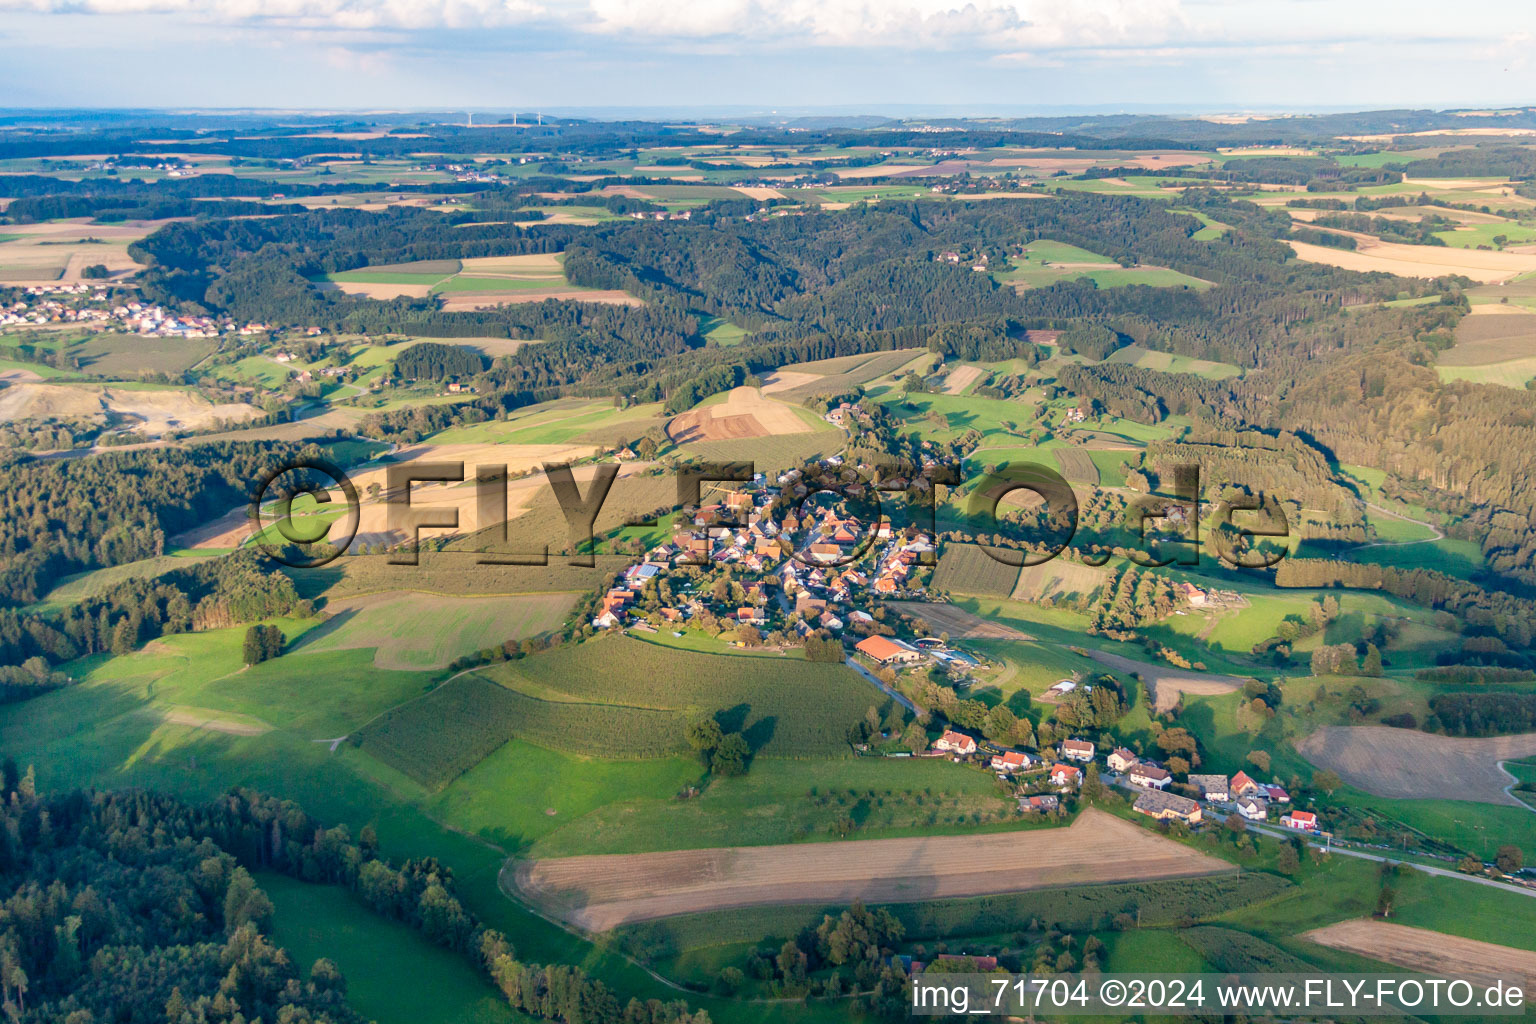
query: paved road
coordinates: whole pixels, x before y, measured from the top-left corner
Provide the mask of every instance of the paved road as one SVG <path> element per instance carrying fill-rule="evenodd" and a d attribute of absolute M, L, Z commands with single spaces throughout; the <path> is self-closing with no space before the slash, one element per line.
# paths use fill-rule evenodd
<path fill-rule="evenodd" d="M 1529 888 L 1488 878 L 1465 874 L 1450 868 L 1443 868 L 1406 860 L 1402 858 L 1348 849 L 1337 845 L 1327 845 L 1308 838 L 1308 845 L 1321 849 L 1326 849 L 1331 853 L 1379 862 L 1405 864 L 1427 874 L 1457 879 L 1497 888 L 1536 898 L 1536 889 Z M 1293 838 L 1299 833 L 1250 823 L 1250 830 L 1281 838 Z"/>
<path fill-rule="evenodd" d="M 846 659 L 846 665 L 853 669 L 880 690 L 895 700 L 914 714 L 920 713 L 922 710 L 906 697 L 885 684 L 851 656 Z"/>

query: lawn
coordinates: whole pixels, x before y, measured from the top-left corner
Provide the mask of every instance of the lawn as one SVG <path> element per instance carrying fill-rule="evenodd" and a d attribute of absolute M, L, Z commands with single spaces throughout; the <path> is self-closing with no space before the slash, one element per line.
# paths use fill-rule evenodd
<path fill-rule="evenodd" d="M 302 976 L 319 957 L 335 961 L 347 979 L 347 1001 L 365 1017 L 381 1024 L 508 1024 L 533 1020 L 513 1010 L 502 996 L 465 958 L 427 942 L 417 931 L 374 912 L 357 897 L 339 886 L 310 884 L 264 871 L 256 879 L 275 907 L 271 939 L 289 952 Z"/>
<path fill-rule="evenodd" d="M 592 757 L 512 739 L 457 778 L 427 804 L 431 813 L 446 824 L 516 853 L 553 832 L 577 822 L 611 804 L 670 800 L 687 787 L 699 784 L 704 771 L 691 755 L 631 761 Z"/>
<path fill-rule="evenodd" d="M 631 853 L 713 846 L 761 845 L 839 839 L 833 825 L 846 816 L 854 822 L 856 839 L 969 832 L 982 828 L 1019 827 L 1012 801 L 1002 798 L 990 773 L 941 760 L 877 758 L 795 759 L 759 757 L 745 776 L 716 780 L 701 795 L 681 801 L 673 792 L 609 802 L 537 840 L 529 856 L 546 857 L 599 853 Z"/>

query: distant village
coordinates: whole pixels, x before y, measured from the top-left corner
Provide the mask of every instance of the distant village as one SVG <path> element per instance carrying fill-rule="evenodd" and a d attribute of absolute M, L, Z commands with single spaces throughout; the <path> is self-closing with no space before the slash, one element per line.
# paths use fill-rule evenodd
<path fill-rule="evenodd" d="M 106 287 L 81 283 L 30 286 L 25 289 L 25 297 L 0 307 L 0 326 L 35 326 L 55 324 L 92 324 L 116 328 L 145 337 L 213 338 L 231 334 L 251 335 L 270 331 L 269 325 L 257 322 L 238 323 L 228 318 L 173 313 L 158 305 L 132 301 L 112 305 Z"/>

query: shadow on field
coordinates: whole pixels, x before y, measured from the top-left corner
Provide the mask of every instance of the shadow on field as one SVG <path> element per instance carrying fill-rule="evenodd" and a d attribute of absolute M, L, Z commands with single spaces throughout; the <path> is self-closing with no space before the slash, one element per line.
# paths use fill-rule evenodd
<path fill-rule="evenodd" d="M 319 625 L 297 638 L 284 653 L 289 654 L 301 652 L 306 648 L 338 631 L 359 613 L 357 609 L 348 609 L 332 615 Z"/>

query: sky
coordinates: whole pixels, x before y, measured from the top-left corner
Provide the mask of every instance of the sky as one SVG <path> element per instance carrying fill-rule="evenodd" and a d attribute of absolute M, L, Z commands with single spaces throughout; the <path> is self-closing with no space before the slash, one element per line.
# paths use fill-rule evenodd
<path fill-rule="evenodd" d="M 1050 112 L 1062 108 L 1176 112 L 1536 105 L 1536 2 L 1529 0 L 1114 0 L 800 0 L 0 0 L 0 107 L 168 107 L 172 108 L 572 110 L 591 107 L 691 109 L 732 106 L 764 111 L 817 109 L 850 113 Z"/>

